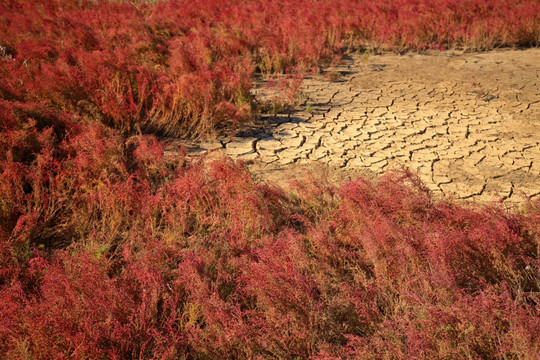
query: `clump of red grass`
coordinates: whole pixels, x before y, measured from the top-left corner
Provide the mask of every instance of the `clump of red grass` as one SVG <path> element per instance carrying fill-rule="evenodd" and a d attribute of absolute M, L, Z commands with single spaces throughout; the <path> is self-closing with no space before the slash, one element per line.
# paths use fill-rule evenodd
<path fill-rule="evenodd" d="M 465 208 L 449 203 L 433 201 L 413 174 L 392 174 L 373 185 L 360 179 L 337 188 L 314 182 L 299 186 L 295 195 L 270 186 L 256 184 L 244 167 L 227 160 L 209 164 L 193 163 L 182 157 L 165 157 L 160 143 L 148 135 L 124 139 L 98 123 L 72 128 L 69 141 L 59 141 L 52 130 L 28 123 L 25 134 L 14 130 L 2 145 L 0 183 L 0 351 L 5 359 L 98 358 L 122 359 L 235 358 L 514 358 L 533 359 L 540 348 L 539 267 L 540 212 L 537 204 L 519 215 L 497 207 Z"/>
<path fill-rule="evenodd" d="M 177 136 L 194 136 L 210 132 L 217 127 L 246 120 L 252 114 L 253 100 L 250 94 L 251 82 L 255 73 L 269 74 L 300 71 L 343 51 L 366 48 L 403 50 L 407 49 L 446 48 L 489 49 L 501 46 L 537 46 L 540 42 L 540 3 L 536 0 L 479 0 L 467 1 L 445 0 L 323 1 L 262 0 L 256 1 L 206 0 L 142 2 L 91 0 L 33 1 L 7 0 L 0 3 L 0 99 L 11 102 L 39 103 L 51 110 L 100 121 L 131 133 L 139 130 Z"/>

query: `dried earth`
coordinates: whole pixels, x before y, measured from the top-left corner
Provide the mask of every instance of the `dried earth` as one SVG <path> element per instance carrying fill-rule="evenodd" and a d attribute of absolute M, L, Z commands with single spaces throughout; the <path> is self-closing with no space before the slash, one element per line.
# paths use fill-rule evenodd
<path fill-rule="evenodd" d="M 282 185 L 291 179 L 304 177 L 307 172 L 323 174 L 331 180 L 337 182 L 361 176 L 372 179 L 389 170 L 405 166 L 416 172 L 435 196 L 450 197 L 459 201 L 520 203 L 525 197 L 540 197 L 540 49 L 501 50 L 479 53 L 435 52 L 427 54 L 413 54 L 349 55 L 338 66 L 324 70 L 335 79 L 331 81 L 322 76 L 307 77 L 302 83 L 301 104 L 294 111 L 262 117 L 260 125 L 246 130 L 232 138 L 224 138 L 189 146 L 192 154 L 210 153 L 210 157 L 225 155 L 245 161 L 255 177 Z M 263 87 L 255 90 L 261 99 L 265 96 Z"/>

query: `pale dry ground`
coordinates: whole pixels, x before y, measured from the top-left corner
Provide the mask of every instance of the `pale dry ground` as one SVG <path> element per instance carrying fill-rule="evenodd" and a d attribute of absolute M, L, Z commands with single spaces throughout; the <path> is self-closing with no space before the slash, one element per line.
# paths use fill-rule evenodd
<path fill-rule="evenodd" d="M 332 82 L 320 76 L 305 79 L 302 86 L 303 100 L 296 111 L 261 118 L 263 126 L 253 127 L 234 137 L 199 144 L 199 148 L 191 148 L 194 154 L 210 152 L 212 158 L 223 154 L 245 161 L 256 178 L 284 185 L 292 178 L 302 178 L 308 172 L 323 174 L 335 182 L 362 176 L 372 179 L 391 169 L 404 166 L 416 171 L 435 196 L 480 203 L 503 200 L 507 203 L 520 203 L 524 196 L 540 197 L 540 49 L 502 50 L 479 53 L 434 52 L 427 54 L 388 54 L 365 56 L 355 55 L 345 58 L 339 66 L 326 70 L 339 78 Z M 257 90 L 260 97 L 264 95 L 264 88 Z"/>

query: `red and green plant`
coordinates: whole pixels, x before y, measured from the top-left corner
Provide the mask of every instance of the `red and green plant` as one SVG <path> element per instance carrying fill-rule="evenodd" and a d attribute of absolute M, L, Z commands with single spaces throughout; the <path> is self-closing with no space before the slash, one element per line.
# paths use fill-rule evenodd
<path fill-rule="evenodd" d="M 315 181 L 297 185 L 295 194 L 254 182 L 246 168 L 229 160 L 210 163 L 164 154 L 162 143 L 150 133 L 189 137 L 249 118 L 255 107 L 249 91 L 256 74 L 295 73 L 357 47 L 395 50 L 452 47 L 482 48 L 539 45 L 539 1 L 340 1 L 178 1 L 134 2 L 89 0 L 25 1 L 6 0 L 0 3 L 0 307 L 0 354 L 7 359 L 52 359 L 365 358 L 535 358 L 540 350 L 539 282 L 540 203 L 532 203 L 520 214 L 498 207 L 470 208 L 433 200 L 412 173 L 390 174 L 374 185 L 361 179 L 338 187 Z"/>
<path fill-rule="evenodd" d="M 32 192 L 21 190 L 16 206 L 3 203 L 3 224 L 0 323 L 0 349 L 7 359 L 34 358 L 126 359 L 137 358 L 383 358 L 388 357 L 533 358 L 540 348 L 538 258 L 540 218 L 537 204 L 522 214 L 512 214 L 499 207 L 470 208 L 434 201 L 412 173 L 389 175 L 374 185 L 360 179 L 337 188 L 317 182 L 297 186 L 296 196 L 253 181 L 246 169 L 227 160 L 205 165 L 165 157 L 154 137 L 133 137 L 125 150 L 119 140 L 94 124 L 69 145 L 60 148 L 71 155 L 58 161 L 45 149 L 27 172 L 21 171 L 19 184 L 32 187 Z M 16 188 L 3 183 L 2 195 L 17 194 Z"/>
<path fill-rule="evenodd" d="M 253 112 L 253 101 L 250 91 L 254 74 L 296 73 L 348 50 L 363 48 L 396 50 L 434 48 L 490 49 L 501 46 L 537 46 L 540 42 L 540 1 L 506 0 L 436 1 L 432 0 L 326 1 L 259 0 L 255 1 L 207 0 L 140 2 L 97 0 L 76 0 L 33 1 L 7 0 L 0 3 L 0 98 L 10 102 L 35 103 L 74 116 L 100 121 L 129 133 L 142 131 L 178 136 L 193 136 L 205 134 L 220 126 L 245 121 Z"/>

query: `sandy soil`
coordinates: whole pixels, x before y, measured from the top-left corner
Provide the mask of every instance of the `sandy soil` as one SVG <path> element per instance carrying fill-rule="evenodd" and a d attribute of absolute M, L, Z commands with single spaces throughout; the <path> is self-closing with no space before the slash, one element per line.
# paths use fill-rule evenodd
<path fill-rule="evenodd" d="M 504 50 L 479 53 L 434 52 L 425 54 L 350 55 L 339 66 L 325 69 L 327 76 L 307 77 L 303 83 L 300 103 L 294 111 L 262 117 L 258 126 L 247 129 L 233 138 L 225 138 L 191 147 L 194 154 L 209 152 L 212 158 L 224 154 L 245 161 L 257 179 L 282 184 L 293 178 L 302 178 L 308 172 L 327 177 L 330 181 L 339 182 L 361 176 L 373 179 L 387 171 L 405 166 L 415 171 L 436 196 L 478 203 L 497 201 L 520 203 L 526 197 L 540 197 L 540 49 Z M 269 95 L 262 86 L 256 93 L 260 100 Z"/>

